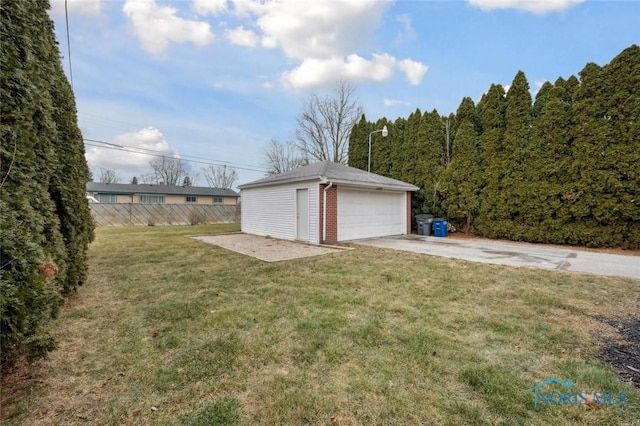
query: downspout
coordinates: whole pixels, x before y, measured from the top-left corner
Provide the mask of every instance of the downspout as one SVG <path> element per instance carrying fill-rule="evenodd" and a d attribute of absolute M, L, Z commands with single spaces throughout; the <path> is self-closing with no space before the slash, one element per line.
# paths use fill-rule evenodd
<path fill-rule="evenodd" d="M 323 209 L 323 236 L 322 240 L 326 242 L 327 217 L 326 219 L 327 203 L 327 191 L 333 186 L 333 182 L 329 182 L 329 185 L 324 188 Z"/>

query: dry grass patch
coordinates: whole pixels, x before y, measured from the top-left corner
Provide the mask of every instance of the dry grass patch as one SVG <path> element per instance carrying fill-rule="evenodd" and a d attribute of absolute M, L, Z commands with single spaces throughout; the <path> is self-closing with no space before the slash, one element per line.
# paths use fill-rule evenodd
<path fill-rule="evenodd" d="M 598 360 L 598 331 L 614 331 L 594 317 L 638 317 L 638 280 L 494 266 L 370 248 L 271 264 L 193 240 L 187 235 L 234 231 L 228 226 L 101 229 L 91 247 L 90 278 L 57 323 L 59 347 L 46 361 L 32 367 L 30 384 L 1 413 L 7 423 L 42 424 L 355 424 L 632 424 L 640 415 L 640 392 L 620 380 L 612 368 Z M 626 392 L 628 405 L 592 410 L 581 407 L 533 407 L 532 386 L 550 377 L 569 378 L 582 390 Z"/>

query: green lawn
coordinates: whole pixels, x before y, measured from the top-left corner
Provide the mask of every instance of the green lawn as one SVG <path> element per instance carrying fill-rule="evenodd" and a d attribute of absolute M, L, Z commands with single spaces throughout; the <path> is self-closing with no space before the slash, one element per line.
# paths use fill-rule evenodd
<path fill-rule="evenodd" d="M 90 279 L 69 302 L 56 324 L 59 348 L 44 362 L 31 367 L 31 380 L 2 406 L 2 418 L 10 424 L 243 424 L 247 425 L 308 424 L 373 425 L 446 424 L 632 424 L 640 419 L 640 391 L 622 383 L 611 368 L 596 359 L 600 337 L 615 338 L 614 329 L 594 319 L 596 315 L 615 318 L 638 316 L 638 280 L 486 265 L 371 248 L 359 248 L 329 255 L 270 264 L 189 238 L 187 236 L 237 230 L 236 226 L 211 226 L 98 229 L 90 250 Z M 593 410 L 580 406 L 544 406 L 534 409 L 533 386 L 552 377 L 572 380 L 576 390 L 625 393 L 628 404 Z M 553 384 L 547 390 L 562 390 Z"/>

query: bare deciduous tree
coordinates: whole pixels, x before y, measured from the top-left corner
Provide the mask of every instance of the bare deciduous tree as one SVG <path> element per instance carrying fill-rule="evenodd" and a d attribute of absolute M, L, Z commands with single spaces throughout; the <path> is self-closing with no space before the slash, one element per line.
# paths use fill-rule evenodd
<path fill-rule="evenodd" d="M 201 170 L 209 186 L 213 188 L 223 188 L 227 189 L 231 188 L 238 178 L 238 173 L 234 168 L 224 165 L 220 166 L 209 166 Z"/>
<path fill-rule="evenodd" d="M 175 157 L 167 157 L 163 156 L 148 162 L 153 170 L 152 177 L 153 183 L 171 185 L 176 186 L 183 182 L 185 176 L 189 176 L 189 171 L 188 166 L 184 163 L 182 159 Z M 143 179 L 148 180 L 146 175 Z"/>
<path fill-rule="evenodd" d="M 116 171 L 116 170 L 111 169 L 101 168 L 99 170 L 99 182 L 104 183 L 112 184 L 113 183 L 117 183 L 120 181 L 120 177 Z"/>
<path fill-rule="evenodd" d="M 324 97 L 313 94 L 304 104 L 302 110 L 297 119 L 298 127 L 296 131 L 297 147 L 303 152 L 307 158 L 314 159 L 321 161 L 326 160 L 346 164 L 348 157 L 348 141 L 351 130 L 363 114 L 363 110 L 355 98 L 355 86 L 347 82 L 342 82 L 334 90 L 332 94 Z"/>
<path fill-rule="evenodd" d="M 297 147 L 291 141 L 283 142 L 273 139 L 272 139 L 264 152 L 264 156 L 268 174 L 271 175 L 285 172 L 309 164 L 308 160 L 303 155 Z"/>

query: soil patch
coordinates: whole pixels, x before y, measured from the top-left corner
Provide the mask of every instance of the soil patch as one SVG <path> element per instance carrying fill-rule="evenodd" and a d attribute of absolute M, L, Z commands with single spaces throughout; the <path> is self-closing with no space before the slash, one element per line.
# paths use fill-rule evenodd
<path fill-rule="evenodd" d="M 635 387 L 640 388 L 640 318 L 630 318 L 620 319 L 597 316 L 596 319 L 614 328 L 621 339 L 617 341 L 610 339 L 603 339 L 601 348 L 598 357 L 616 368 L 621 379 Z"/>
<path fill-rule="evenodd" d="M 273 262 L 327 254 L 343 251 L 347 249 L 333 246 L 318 245 L 277 239 L 274 238 L 238 233 L 232 234 L 225 234 L 210 236 L 196 236 L 195 238 L 204 242 L 220 246 L 232 251 L 254 257 L 267 262 Z"/>

